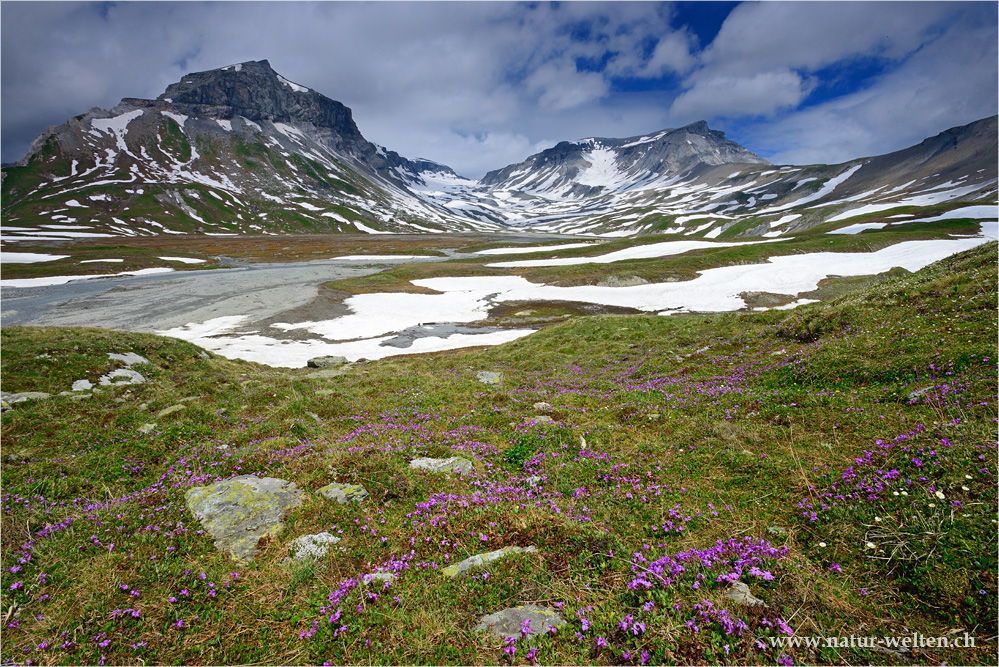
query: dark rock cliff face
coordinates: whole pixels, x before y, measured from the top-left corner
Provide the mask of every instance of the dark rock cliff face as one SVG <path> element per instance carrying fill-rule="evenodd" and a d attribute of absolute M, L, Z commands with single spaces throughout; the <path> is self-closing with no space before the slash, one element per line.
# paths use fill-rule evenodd
<path fill-rule="evenodd" d="M 172 84 L 156 99 L 195 107 L 200 114 L 224 119 L 239 115 L 254 121 L 289 122 L 311 123 L 317 127 L 332 129 L 345 138 L 364 140 L 354 122 L 349 108 L 314 91 L 284 79 L 272 69 L 266 59 L 209 71 L 185 75 L 180 82 Z"/>

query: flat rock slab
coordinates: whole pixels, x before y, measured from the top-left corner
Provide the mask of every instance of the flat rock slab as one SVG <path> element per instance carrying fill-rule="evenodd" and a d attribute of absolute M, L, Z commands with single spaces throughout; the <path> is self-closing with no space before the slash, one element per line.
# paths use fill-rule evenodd
<path fill-rule="evenodd" d="M 525 548 L 513 546 L 509 546 L 498 550 L 472 556 L 449 566 L 443 569 L 442 572 L 445 576 L 454 577 L 467 571 L 473 568 L 482 566 L 488 563 L 516 553 L 532 553 L 537 551 L 536 547 L 532 546 Z"/>
<path fill-rule="evenodd" d="M 85 391 L 93 389 L 93 384 L 89 380 L 85 379 L 81 379 L 73 382 L 71 389 L 74 392 L 81 391 Z"/>
<path fill-rule="evenodd" d="M 554 423 L 554 420 L 550 416 L 544 415 L 539 415 L 531 418 L 530 417 L 530 421 L 533 421 L 535 424 Z"/>
<path fill-rule="evenodd" d="M 335 536 L 325 531 L 317 534 L 305 535 L 294 540 L 291 545 L 293 556 L 287 560 L 297 561 L 315 561 L 325 557 L 329 552 L 332 546 L 340 541 L 341 538 Z"/>
<path fill-rule="evenodd" d="M 474 469 L 474 464 L 469 460 L 462 457 L 452 457 L 444 459 L 434 458 L 421 458 L 410 461 L 409 467 L 413 469 L 422 469 L 434 472 L 450 473 L 457 472 L 461 473 L 470 472 Z"/>
<path fill-rule="evenodd" d="M 372 584 L 372 582 L 380 582 L 385 583 L 392 582 L 396 579 L 398 575 L 388 572 L 377 572 L 363 575 L 363 584 Z"/>
<path fill-rule="evenodd" d="M 5 402 L 12 405 L 30 400 L 42 400 L 50 398 L 51 394 L 44 392 L 28 392 L 11 393 L 5 392 L 4 391 L 0 397 Z"/>
<path fill-rule="evenodd" d="M 502 377 L 501 373 L 495 372 L 481 371 L 476 374 L 476 378 L 482 383 L 492 385 L 501 385 Z"/>
<path fill-rule="evenodd" d="M 473 630 L 487 632 L 500 639 L 511 637 L 519 638 L 523 621 L 530 619 L 530 629 L 532 634 L 540 634 L 546 632 L 552 627 L 558 628 L 566 623 L 557 612 L 550 608 L 533 605 L 524 605 L 510 608 L 482 617 Z"/>
<path fill-rule="evenodd" d="M 159 418 L 178 412 L 187 408 L 187 406 L 179 403 L 163 409 L 156 413 L 156 417 Z"/>
<path fill-rule="evenodd" d="M 99 384 L 103 386 L 112 385 L 141 384 L 145 383 L 146 379 L 139 372 L 126 368 L 122 369 L 118 369 L 104 375 L 99 378 Z M 75 388 L 77 383 L 73 383 Z"/>
<path fill-rule="evenodd" d="M 307 367 L 323 369 L 328 368 L 335 368 L 349 364 L 349 360 L 342 356 L 322 356 L 309 359 L 307 362 Z"/>
<path fill-rule="evenodd" d="M 359 503 L 370 496 L 369 492 L 360 485 L 354 484 L 331 483 L 319 489 L 317 492 L 321 495 L 329 499 L 334 500 L 342 504 L 346 504 L 350 502 L 355 502 Z"/>
<path fill-rule="evenodd" d="M 276 478 L 242 475 L 210 485 L 188 489 L 185 493 L 186 507 L 200 519 L 203 527 L 215 540 L 215 546 L 221 551 L 228 553 L 237 561 L 250 561 L 257 554 L 257 542 L 262 538 L 276 536 L 283 527 L 282 518 L 285 512 L 302 504 L 308 495 L 291 482 Z"/>
<path fill-rule="evenodd" d="M 539 412 L 543 413 L 547 413 L 553 411 L 553 407 L 550 403 L 541 401 L 543 402 L 537 402 L 533 404 L 533 408 Z"/>
<path fill-rule="evenodd" d="M 108 353 L 108 357 L 112 360 L 124 362 L 127 366 L 129 366 L 140 363 L 150 363 L 149 360 L 142 356 L 131 352 L 128 352 L 123 354 L 117 353 Z"/>
<path fill-rule="evenodd" d="M 154 423 L 146 423 L 138 428 L 138 432 L 143 435 L 151 433 L 158 425 Z"/>

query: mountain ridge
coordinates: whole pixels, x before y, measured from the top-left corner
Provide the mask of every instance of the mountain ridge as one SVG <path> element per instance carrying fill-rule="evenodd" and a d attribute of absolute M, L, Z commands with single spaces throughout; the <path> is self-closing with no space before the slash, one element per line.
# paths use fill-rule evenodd
<path fill-rule="evenodd" d="M 363 138 L 347 106 L 277 73 L 265 59 L 185 75 L 154 100 L 127 97 L 110 110 L 96 108 L 42 132 L 17 167 L 4 169 L 4 220 L 18 224 L 68 221 L 113 235 L 172 233 L 219 233 L 499 231 L 512 228 L 549 232 L 619 236 L 663 232 L 712 238 L 722 235 L 756 236 L 792 233 L 836 217 L 857 203 L 884 210 L 893 202 L 988 198 L 995 192 L 995 116 L 943 132 L 903 151 L 832 165 L 776 166 L 699 121 L 680 127 L 622 139 L 594 137 L 564 142 L 474 180 L 463 178 L 447 165 L 423 158 L 412 160 Z"/>

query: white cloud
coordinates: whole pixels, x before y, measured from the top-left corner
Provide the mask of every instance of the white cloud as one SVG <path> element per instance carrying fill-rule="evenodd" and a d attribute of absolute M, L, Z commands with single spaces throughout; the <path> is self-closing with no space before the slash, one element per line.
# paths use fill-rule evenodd
<path fill-rule="evenodd" d="M 795 107 L 806 97 L 809 87 L 800 75 L 785 69 L 780 71 L 758 73 L 744 76 L 722 75 L 700 80 L 690 89 L 676 98 L 671 110 L 676 117 L 699 118 L 723 116 L 769 116 L 780 110 Z"/>
<path fill-rule="evenodd" d="M 999 52 L 996 45 L 994 26 L 971 27 L 958 24 L 925 46 L 897 69 L 879 78 L 867 88 L 788 115 L 771 124 L 759 126 L 746 132 L 747 138 L 774 162 L 784 164 L 836 163 L 860 157 L 878 155 L 909 147 L 944 130 L 995 114 L 999 88 Z"/>

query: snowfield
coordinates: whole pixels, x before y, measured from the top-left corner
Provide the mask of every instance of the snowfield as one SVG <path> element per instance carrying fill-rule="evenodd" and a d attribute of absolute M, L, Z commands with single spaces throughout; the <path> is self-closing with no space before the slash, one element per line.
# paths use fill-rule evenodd
<path fill-rule="evenodd" d="M 533 283 L 519 276 L 443 277 L 412 281 L 414 285 L 434 290 L 438 294 L 390 293 L 358 294 L 344 300 L 351 313 L 335 319 L 270 325 L 284 331 L 307 331 L 319 337 L 311 340 L 282 340 L 257 333 L 238 333 L 243 316 L 214 319 L 158 332 L 190 341 L 228 357 L 245 359 L 275 366 L 301 367 L 311 357 L 327 354 L 343 356 L 352 361 L 362 358 L 378 359 L 394 355 L 446 350 L 507 342 L 533 333 L 527 329 L 496 331 L 480 334 L 454 333 L 450 335 L 416 337 L 406 348 L 390 343 L 400 332 L 423 326 L 486 321 L 490 309 L 499 303 L 527 301 L 567 301 L 626 307 L 662 315 L 685 312 L 729 312 L 747 307 L 741 295 L 747 292 L 766 292 L 794 297 L 817 289 L 820 281 L 831 276 L 873 275 L 898 267 L 914 272 L 936 261 L 999 238 L 999 223 L 985 222 L 978 236 L 940 240 L 903 242 L 872 253 L 818 253 L 770 257 L 765 263 L 707 269 L 691 281 L 619 287 L 582 286 L 562 287 Z M 786 309 L 814 301 L 802 297 L 779 308 Z M 681 245 L 700 242 L 668 242 L 674 254 Z"/>

